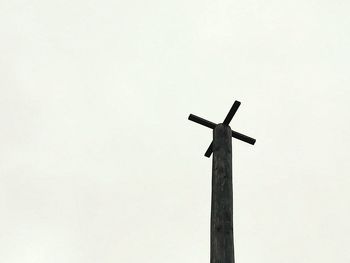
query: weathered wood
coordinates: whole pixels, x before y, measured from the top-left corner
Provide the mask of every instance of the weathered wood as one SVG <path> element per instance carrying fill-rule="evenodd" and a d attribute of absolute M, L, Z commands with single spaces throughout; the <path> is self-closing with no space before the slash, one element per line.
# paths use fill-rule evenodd
<path fill-rule="evenodd" d="M 232 170 L 232 131 L 230 127 L 219 123 L 213 131 L 213 155 L 212 178 L 212 192 L 211 215 L 211 240 L 210 263 L 234 263 L 233 225 L 233 203 Z"/>
<path fill-rule="evenodd" d="M 207 127 L 213 129 L 213 141 L 210 145 L 205 154 L 206 157 L 210 157 L 213 151 L 212 182 L 212 193 L 211 216 L 211 231 L 210 254 L 210 263 L 234 263 L 233 220 L 233 197 L 232 174 L 232 137 L 254 145 L 256 140 L 243 134 L 234 131 L 228 126 L 240 105 L 240 101 L 235 101 L 224 121 L 224 123 L 216 125 L 216 124 L 200 117 L 190 114 L 189 119 L 190 120 Z"/>

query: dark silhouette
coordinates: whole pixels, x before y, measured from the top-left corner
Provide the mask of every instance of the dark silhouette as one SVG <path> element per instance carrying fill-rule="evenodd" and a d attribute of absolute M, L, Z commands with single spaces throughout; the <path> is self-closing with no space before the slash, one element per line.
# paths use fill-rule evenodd
<path fill-rule="evenodd" d="M 235 101 L 222 124 L 216 124 L 192 114 L 190 114 L 188 119 L 209 128 L 213 129 L 213 140 L 210 145 L 205 154 L 206 158 L 210 156 L 213 151 L 212 178 L 212 190 L 211 213 L 211 232 L 210 255 L 210 263 L 234 263 L 233 221 L 233 205 L 232 170 L 232 141 L 231 137 L 238 139 L 253 145 L 256 141 L 255 139 L 231 130 L 229 124 L 238 109 L 240 105 L 240 101 Z"/>

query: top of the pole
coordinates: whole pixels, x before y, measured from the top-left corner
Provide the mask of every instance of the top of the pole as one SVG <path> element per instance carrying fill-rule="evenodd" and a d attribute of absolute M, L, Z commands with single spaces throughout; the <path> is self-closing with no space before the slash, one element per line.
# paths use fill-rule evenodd
<path fill-rule="evenodd" d="M 229 125 L 231 121 L 238 109 L 241 103 L 242 102 L 236 101 L 235 101 L 232 106 L 225 118 L 222 124 L 223 125 L 229 126 Z M 197 123 L 207 127 L 213 129 L 218 125 L 212 122 L 192 114 L 190 114 L 188 118 L 190 120 Z M 232 130 L 232 137 L 250 144 L 254 145 L 256 141 L 255 139 L 245 135 Z M 213 150 L 213 145 L 212 142 L 205 153 L 205 157 L 210 157 Z"/>

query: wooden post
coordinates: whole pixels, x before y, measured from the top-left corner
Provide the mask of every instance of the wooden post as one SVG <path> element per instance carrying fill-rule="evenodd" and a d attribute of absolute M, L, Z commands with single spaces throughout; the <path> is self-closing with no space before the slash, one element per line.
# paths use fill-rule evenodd
<path fill-rule="evenodd" d="M 239 101 L 235 101 L 225 118 L 223 123 L 218 125 L 212 122 L 192 114 L 187 118 L 192 121 L 207 127 L 213 129 L 213 141 L 210 145 L 205 153 L 205 157 L 210 157 L 213 152 L 212 177 L 212 192 L 211 215 L 211 224 L 210 259 L 210 263 L 234 263 L 233 221 L 233 197 L 232 174 L 232 137 L 248 143 L 254 145 L 256 140 L 243 134 L 231 130 L 229 124 L 241 104 Z"/>
<path fill-rule="evenodd" d="M 220 124 L 213 129 L 213 155 L 212 178 L 212 192 L 211 215 L 211 240 L 210 263 L 234 263 L 233 227 L 233 198 L 232 175 L 232 130 L 228 125 Z"/>

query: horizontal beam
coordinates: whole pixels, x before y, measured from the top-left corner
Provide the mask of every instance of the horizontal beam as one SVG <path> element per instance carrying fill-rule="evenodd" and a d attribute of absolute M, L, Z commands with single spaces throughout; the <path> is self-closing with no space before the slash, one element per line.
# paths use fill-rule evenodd
<path fill-rule="evenodd" d="M 232 137 L 233 137 L 240 140 L 250 144 L 253 145 L 254 145 L 256 141 L 255 139 L 245 135 L 232 130 Z"/>
<path fill-rule="evenodd" d="M 214 123 L 197 116 L 192 114 L 190 114 L 188 118 L 190 120 L 197 123 L 209 128 L 213 129 L 215 128 L 217 124 Z"/>

